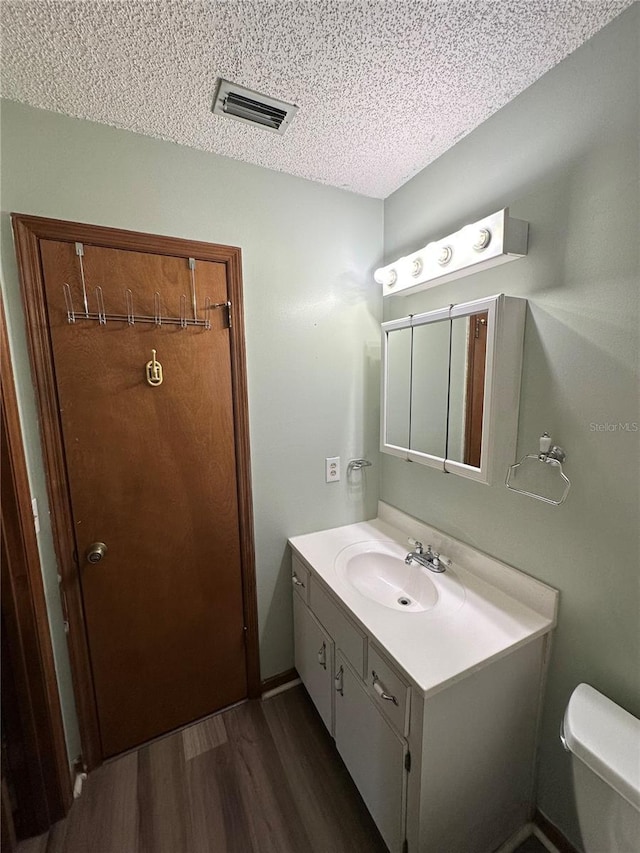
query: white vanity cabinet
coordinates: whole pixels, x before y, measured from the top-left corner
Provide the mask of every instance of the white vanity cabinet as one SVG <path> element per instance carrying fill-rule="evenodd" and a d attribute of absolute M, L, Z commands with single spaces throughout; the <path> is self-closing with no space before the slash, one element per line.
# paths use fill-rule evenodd
<path fill-rule="evenodd" d="M 520 605 L 458 570 L 465 582 L 465 603 L 458 612 L 436 618 L 410 613 L 386 615 L 386 608 L 371 608 L 348 602 L 351 593 L 335 579 L 334 562 L 315 565 L 315 544 L 324 534 L 310 534 L 292 539 L 295 641 L 295 666 L 391 853 L 490 853 L 521 829 L 532 818 L 536 741 L 550 632 L 554 624 L 558 593 L 502 564 L 494 566 L 495 576 L 514 594 L 519 585 L 531 588 L 529 601 L 547 612 L 544 616 Z M 375 521 L 354 526 L 354 534 L 366 541 L 381 535 Z M 452 655 L 478 661 L 460 670 L 451 670 L 450 661 Z M 422 671 L 447 674 L 430 686 L 421 685 Z M 501 645 L 508 630 L 517 631 L 518 641 L 511 649 Z M 418 632 L 410 643 L 399 639 L 415 628 Z M 345 547 L 346 536 L 338 529 L 338 550 Z M 485 660 L 478 655 L 481 644 L 491 652 Z M 424 667 L 413 676 L 411 666 Z M 496 606 L 507 608 L 502 617 Z"/>

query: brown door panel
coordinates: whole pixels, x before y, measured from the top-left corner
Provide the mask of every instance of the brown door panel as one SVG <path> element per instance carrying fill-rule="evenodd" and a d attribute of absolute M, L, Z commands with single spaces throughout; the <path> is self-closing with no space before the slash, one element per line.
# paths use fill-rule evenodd
<path fill-rule="evenodd" d="M 211 310 L 212 329 L 122 322 L 68 321 L 62 286 L 69 283 L 76 312 L 84 309 L 80 269 L 73 242 L 40 241 L 63 436 L 92 669 L 104 756 L 112 755 L 247 696 L 230 346 L 225 310 Z M 84 246 L 84 270 L 90 312 L 99 309 L 94 287 L 101 286 L 106 314 L 127 314 L 126 287 L 131 290 L 134 312 L 153 316 L 155 291 L 161 294 L 163 315 L 179 316 L 185 309 L 191 317 L 190 272 L 185 258 L 89 246 Z M 200 318 L 207 295 L 215 303 L 228 299 L 224 263 L 197 261 L 196 282 Z M 153 388 L 146 380 L 145 367 L 154 349 L 163 369 L 163 384 Z M 108 550 L 100 563 L 91 564 L 84 557 L 89 544 L 104 541 Z"/>

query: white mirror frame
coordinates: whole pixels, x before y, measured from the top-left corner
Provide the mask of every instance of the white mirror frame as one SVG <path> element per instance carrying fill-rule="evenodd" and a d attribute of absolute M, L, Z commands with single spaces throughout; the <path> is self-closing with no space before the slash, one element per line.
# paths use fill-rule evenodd
<path fill-rule="evenodd" d="M 500 294 L 382 323 L 381 451 L 401 458 L 453 473 L 487 484 L 493 480 L 495 471 L 501 471 L 514 461 L 516 447 L 526 300 Z M 394 330 L 415 327 L 439 321 L 469 316 L 485 311 L 488 315 L 481 453 L 481 464 L 479 468 L 438 456 L 387 443 L 388 334 Z"/>

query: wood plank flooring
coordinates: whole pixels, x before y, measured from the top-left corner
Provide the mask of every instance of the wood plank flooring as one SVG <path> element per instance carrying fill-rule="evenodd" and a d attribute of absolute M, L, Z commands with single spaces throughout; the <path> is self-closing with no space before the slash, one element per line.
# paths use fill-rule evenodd
<path fill-rule="evenodd" d="M 310 699 L 301 685 L 262 702 L 247 702 L 109 762 L 90 775 L 67 817 L 44 835 L 19 843 L 16 853 L 227 853 L 387 853 L 385 846 Z M 515 853 L 544 853 L 544 847 L 534 838 L 527 839 Z"/>
<path fill-rule="evenodd" d="M 386 848 L 303 687 L 299 686 L 262 702 L 248 702 L 109 762 L 90 775 L 67 817 L 42 836 L 21 842 L 16 853 L 224 853 L 385 853 Z"/>

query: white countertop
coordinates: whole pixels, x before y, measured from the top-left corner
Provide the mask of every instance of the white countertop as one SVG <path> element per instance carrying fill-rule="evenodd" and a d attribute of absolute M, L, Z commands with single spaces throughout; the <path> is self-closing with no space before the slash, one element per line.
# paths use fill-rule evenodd
<path fill-rule="evenodd" d="M 550 587 L 380 502 L 378 519 L 293 537 L 289 541 L 293 550 L 343 603 L 358 623 L 399 666 L 424 696 L 429 696 L 494 660 L 550 631 L 556 624 L 558 592 Z M 336 572 L 334 565 L 337 554 L 348 545 L 369 540 L 390 540 L 408 551 L 408 534 L 430 545 L 454 561 L 450 571 L 465 588 L 464 602 L 453 611 L 438 612 L 438 608 L 421 612 L 393 610 L 365 597 Z M 436 584 L 446 575 L 435 575 L 422 568 Z"/>

